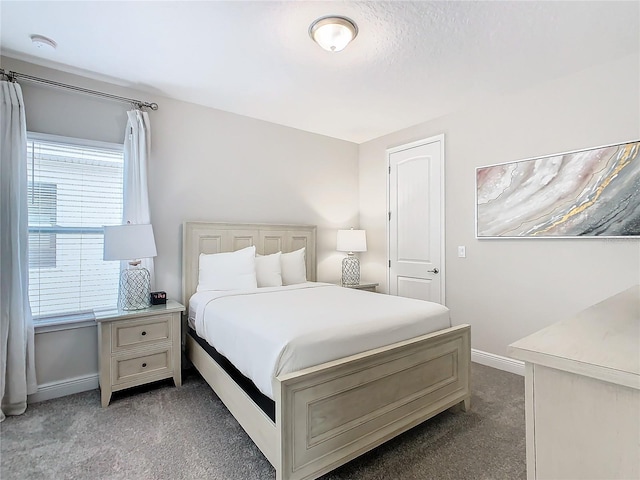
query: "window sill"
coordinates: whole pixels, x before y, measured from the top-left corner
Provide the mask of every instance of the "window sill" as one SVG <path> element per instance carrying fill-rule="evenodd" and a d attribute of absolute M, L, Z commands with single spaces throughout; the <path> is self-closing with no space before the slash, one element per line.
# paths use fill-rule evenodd
<path fill-rule="evenodd" d="M 92 310 L 80 314 L 68 315 L 51 317 L 40 319 L 34 319 L 34 329 L 36 334 L 89 327 L 96 327 L 95 316 Z"/>

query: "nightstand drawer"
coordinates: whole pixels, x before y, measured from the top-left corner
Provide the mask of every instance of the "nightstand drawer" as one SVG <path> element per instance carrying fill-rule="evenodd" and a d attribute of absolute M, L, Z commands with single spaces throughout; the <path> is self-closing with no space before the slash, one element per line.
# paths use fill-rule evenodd
<path fill-rule="evenodd" d="M 171 371 L 172 367 L 171 361 L 172 357 L 172 349 L 170 346 L 158 351 L 141 354 L 112 357 L 112 382 L 113 386 L 125 383 L 136 382 L 145 377 L 150 376 L 162 375 Z"/>
<path fill-rule="evenodd" d="M 151 319 L 143 320 L 137 320 L 129 322 L 121 322 L 112 324 L 112 351 L 115 352 L 134 347 L 171 340 L 171 314 L 166 315 L 155 316 Z"/>

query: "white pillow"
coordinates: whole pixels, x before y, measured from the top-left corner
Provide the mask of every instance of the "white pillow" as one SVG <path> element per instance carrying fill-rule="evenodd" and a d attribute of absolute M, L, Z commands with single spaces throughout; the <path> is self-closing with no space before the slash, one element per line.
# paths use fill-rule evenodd
<path fill-rule="evenodd" d="M 282 286 L 281 261 L 281 251 L 273 254 L 263 256 L 258 254 L 255 259 L 255 264 L 257 283 L 257 287 L 273 287 Z"/>
<path fill-rule="evenodd" d="M 199 257 L 199 278 L 197 291 L 210 290 L 224 290 L 247 289 L 257 288 L 256 272 L 255 267 L 255 246 L 251 246 L 234 252 L 211 254 L 205 254 L 201 253 Z"/>
<path fill-rule="evenodd" d="M 283 253 L 281 256 L 281 268 L 283 285 L 289 285 L 303 283 L 307 281 L 306 278 L 305 247 L 290 253 Z"/>

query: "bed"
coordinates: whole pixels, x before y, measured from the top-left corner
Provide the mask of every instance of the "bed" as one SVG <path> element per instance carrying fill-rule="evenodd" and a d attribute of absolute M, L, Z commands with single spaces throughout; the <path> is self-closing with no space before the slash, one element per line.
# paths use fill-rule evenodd
<path fill-rule="evenodd" d="M 274 467 L 277 480 L 314 479 L 447 409 L 455 406 L 466 411 L 470 404 L 470 328 L 467 324 L 442 329 L 297 370 L 278 373 L 271 381 L 269 395 L 256 395 L 255 386 L 238 376 L 233 366 L 190 330 L 185 339 L 186 354 L 192 363 Z M 186 306 L 197 290 L 199 255 L 235 251 L 254 245 L 259 254 L 267 255 L 277 252 L 292 252 L 304 247 L 306 252 L 306 278 L 311 281 L 316 281 L 316 228 L 312 226 L 186 222 L 183 227 L 183 297 Z M 351 291 L 355 294 L 382 301 L 383 295 L 367 292 Z M 348 290 L 327 285 L 324 291 L 336 295 L 341 294 L 333 289 Z"/>

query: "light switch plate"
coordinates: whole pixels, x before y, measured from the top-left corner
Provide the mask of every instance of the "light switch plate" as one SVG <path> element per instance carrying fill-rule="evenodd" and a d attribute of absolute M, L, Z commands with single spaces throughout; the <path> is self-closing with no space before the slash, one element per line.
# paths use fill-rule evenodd
<path fill-rule="evenodd" d="M 464 246 L 458 246 L 458 257 L 461 258 L 465 258 L 466 256 L 466 247 Z"/>

